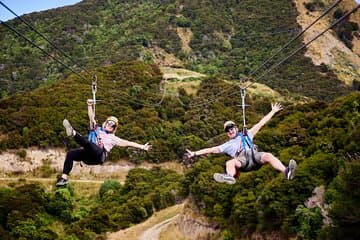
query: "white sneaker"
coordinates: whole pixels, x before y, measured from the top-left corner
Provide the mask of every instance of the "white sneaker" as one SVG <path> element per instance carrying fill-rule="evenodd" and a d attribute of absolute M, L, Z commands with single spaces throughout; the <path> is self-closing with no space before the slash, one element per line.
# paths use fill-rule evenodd
<path fill-rule="evenodd" d="M 236 182 L 235 178 L 227 174 L 225 174 L 215 173 L 213 176 L 215 181 L 221 183 L 225 183 L 232 184 L 236 183 Z"/>
<path fill-rule="evenodd" d="M 74 136 L 73 129 L 70 123 L 67 119 L 64 119 L 63 121 L 63 125 L 66 131 L 67 136 Z"/>
<path fill-rule="evenodd" d="M 296 169 L 297 168 L 297 164 L 295 160 L 291 159 L 288 166 L 285 171 L 285 176 L 288 180 L 292 180 L 294 178 Z"/>
<path fill-rule="evenodd" d="M 58 182 L 56 184 L 57 188 L 58 187 L 64 186 L 68 184 L 68 180 L 63 178 L 60 178 Z"/>

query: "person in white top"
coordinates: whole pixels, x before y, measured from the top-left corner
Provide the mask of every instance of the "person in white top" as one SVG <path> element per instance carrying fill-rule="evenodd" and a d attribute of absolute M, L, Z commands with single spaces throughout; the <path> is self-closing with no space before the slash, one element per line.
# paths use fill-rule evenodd
<path fill-rule="evenodd" d="M 67 152 L 61 177 L 55 185 L 59 187 L 68 184 L 68 177 L 72 169 L 74 161 L 81 161 L 88 165 L 100 165 L 104 163 L 108 154 L 114 146 L 127 147 L 135 147 L 147 151 L 152 147 L 147 143 L 143 145 L 122 139 L 114 135 L 118 126 L 118 119 L 113 116 L 108 117 L 101 127 L 97 125 L 93 108 L 94 101 L 91 99 L 87 99 L 88 110 L 88 114 L 90 122 L 90 129 L 88 138 L 86 138 L 81 135 L 75 130 L 73 128 L 67 119 L 62 120 L 65 128 L 67 136 L 72 137 L 82 147 L 80 148 L 72 149 Z"/>
<path fill-rule="evenodd" d="M 295 160 L 291 159 L 288 168 L 284 166 L 281 161 L 272 154 L 267 152 L 257 152 L 257 146 L 253 144 L 252 140 L 258 132 L 272 117 L 275 113 L 283 109 L 282 104 L 276 103 L 272 105 L 272 110 L 266 115 L 256 124 L 251 129 L 246 132 L 240 132 L 234 121 L 226 121 L 224 124 L 224 129 L 230 140 L 218 146 L 203 149 L 196 151 L 191 151 L 187 149 L 185 154 L 188 159 L 190 159 L 196 156 L 212 153 L 225 153 L 233 158 L 226 162 L 226 174 L 214 173 L 214 179 L 218 182 L 224 182 L 229 184 L 233 184 L 236 182 L 235 178 L 238 177 L 240 171 L 245 172 L 256 170 L 260 168 L 264 164 L 268 163 L 277 170 L 285 174 L 285 177 L 290 180 L 294 178 L 297 165 Z"/>

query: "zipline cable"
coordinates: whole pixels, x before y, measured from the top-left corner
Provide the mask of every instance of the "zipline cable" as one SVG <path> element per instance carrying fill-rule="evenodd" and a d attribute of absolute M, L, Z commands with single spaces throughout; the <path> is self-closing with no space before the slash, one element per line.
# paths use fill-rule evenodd
<path fill-rule="evenodd" d="M 75 74 L 87 82 L 89 81 L 86 79 L 78 73 L 76 72 L 75 71 L 60 60 L 43 49 L 29 39 L 25 36 L 19 32 L 17 30 L 6 23 L 4 21 L 0 20 L 0 24 L 2 24 L 15 33 L 19 36 L 23 38 L 28 42 L 41 51 L 46 55 L 50 57 Z"/>
<path fill-rule="evenodd" d="M 150 103 L 146 101 L 142 101 L 135 99 L 130 95 L 123 91 L 119 92 L 115 94 L 110 94 L 110 96 L 112 96 L 113 101 L 119 102 L 119 101 L 132 103 L 135 104 L 145 107 L 147 107 L 152 108 L 161 106 L 165 98 L 166 92 L 166 88 L 164 83 L 164 89 L 161 98 L 158 102 L 154 103 Z M 101 90 L 103 88 L 98 87 L 98 89 L 100 89 Z M 120 97 L 119 95 L 120 93 Z"/>
<path fill-rule="evenodd" d="M 49 53 L 40 47 L 22 34 L 14 28 L 9 25 L 3 21 L 0 20 L 1 25 L 2 24 L 17 34 L 17 35 L 22 37 L 27 41 L 47 55 L 55 60 L 63 66 L 87 82 L 89 81 L 83 77 L 76 72 L 60 60 Z M 0 4 L 17 17 L 31 29 L 39 35 L 48 42 L 48 43 L 73 62 L 72 58 L 60 49 L 43 35 L 28 23 L 24 20 L 8 7 L 1 1 L 0 0 Z M 160 106 L 165 98 L 166 90 L 165 83 L 164 86 L 164 90 L 162 96 L 162 97 L 158 103 L 152 104 L 151 103 L 132 100 L 130 95 L 123 93 L 125 95 L 124 100 L 139 105 L 146 107 L 153 107 Z M 85 69 L 80 67 L 83 70 L 88 74 L 93 77 L 92 85 L 93 103 L 94 101 L 93 108 L 94 113 L 95 115 L 96 107 L 95 108 L 96 103 L 97 79 L 97 77 L 95 74 L 91 74 L 90 72 Z"/>
<path fill-rule="evenodd" d="M 62 54 L 68 58 L 72 63 L 75 63 L 75 61 L 66 53 L 60 49 L 52 42 L 50 40 L 37 30 L 30 24 L 26 21 L 20 16 L 19 16 L 12 10 L 6 5 L 1 1 L 0 0 L 0 4 L 9 11 L 13 14 L 25 24 L 32 30 L 42 37 L 44 40 L 48 42 L 51 46 L 57 50 Z M 80 66 L 78 67 L 80 68 L 84 71 L 91 76 L 94 75 L 89 72 L 89 71 L 84 68 Z"/>
<path fill-rule="evenodd" d="M 247 88 L 251 86 L 256 81 L 257 81 L 263 77 L 268 73 L 270 72 L 269 70 L 265 71 L 261 76 L 261 78 L 259 78 L 254 81 L 247 86 L 244 86 L 245 82 L 246 79 L 250 79 L 251 76 L 265 65 L 272 59 L 291 44 L 293 42 L 297 39 L 306 31 L 318 21 L 327 14 L 338 4 L 343 0 L 338 0 L 316 19 L 307 27 L 301 32 L 287 43 L 279 50 L 274 54 L 270 57 L 256 69 L 251 72 L 249 76 L 242 80 L 243 85 L 242 87 L 239 83 L 240 88 Z M 313 39 L 313 40 L 309 42 L 300 49 L 288 56 L 282 61 L 277 64 L 270 67 L 271 70 L 273 70 L 274 66 L 277 67 L 284 62 L 294 55 L 299 51 L 308 45 L 313 41 L 317 39 Z M 193 107 L 198 107 L 207 104 L 212 101 L 208 100 L 207 99 L 206 103 L 202 103 L 194 105 L 191 106 Z M 227 89 L 224 90 L 220 93 L 221 95 L 226 92 L 232 90 L 232 86 Z M 329 27 L 330 28 L 334 26 L 339 22 L 343 20 L 346 16 L 343 16 L 340 21 L 340 19 L 334 24 Z M 357 6 L 351 12 L 347 14 L 347 16 L 351 14 L 352 12 L 356 11 L 359 6 Z M 230 96 L 235 94 L 230 94 L 225 96 Z M 219 94 L 215 95 L 219 97 Z M 212 100 L 215 101 L 216 99 Z"/>
<path fill-rule="evenodd" d="M 92 105 L 93 107 L 94 119 L 96 119 L 96 110 L 95 112 L 96 108 L 95 105 L 97 104 L 96 100 L 97 84 L 97 77 L 95 74 L 93 77 L 92 87 L 93 101 L 93 105 Z"/>
<path fill-rule="evenodd" d="M 338 0 L 325 11 L 316 19 L 309 25 L 305 28 L 297 35 L 289 41 L 282 47 L 277 51 L 270 57 L 265 61 L 257 68 L 251 72 L 250 72 L 249 76 L 251 76 L 254 74 L 264 66 L 271 60 L 281 52 L 285 49 L 292 43 L 295 41 L 301 36 L 311 27 L 327 14 L 343 0 Z"/>
<path fill-rule="evenodd" d="M 327 28 L 313 38 L 301 47 L 294 51 L 288 56 L 278 63 L 274 65 L 257 78 L 256 79 L 255 81 L 247 85 L 246 88 L 251 86 L 256 81 L 257 81 L 273 70 L 283 63 L 285 62 L 300 51 L 302 50 L 310 44 L 321 36 L 330 29 L 337 25 L 339 23 L 346 18 L 359 9 L 360 5 L 357 5 L 357 6 L 337 20 Z"/>
<path fill-rule="evenodd" d="M 60 60 L 54 56 L 53 56 L 45 50 L 40 47 L 35 43 L 26 37 L 14 28 L 9 25 L 3 21 L 0 20 L 1 25 L 2 24 L 17 34 L 17 35 L 22 37 L 27 41 L 40 50 L 48 56 L 52 58 L 66 68 L 87 82 L 89 81 L 86 79 L 67 65 Z M 126 98 L 126 101 L 129 101 L 135 104 L 136 104 L 148 107 L 153 107 L 160 106 L 165 98 L 166 90 L 164 90 L 162 96 L 161 100 L 158 102 L 153 104 L 151 103 L 138 101 L 136 100 L 132 100 L 130 95 L 123 93 L 123 95 L 127 95 L 123 98 Z M 93 102 L 94 100 L 93 108 L 95 114 L 96 95 L 97 88 L 97 78 L 95 74 L 91 75 L 91 73 L 90 72 L 83 69 L 87 73 L 93 77 L 92 86 Z M 53 46 L 57 49 L 58 49 L 54 44 Z M 1 1 L 0 0 L 0 4 L 3 5 Z M 34 30 L 37 32 L 39 31 Z"/>

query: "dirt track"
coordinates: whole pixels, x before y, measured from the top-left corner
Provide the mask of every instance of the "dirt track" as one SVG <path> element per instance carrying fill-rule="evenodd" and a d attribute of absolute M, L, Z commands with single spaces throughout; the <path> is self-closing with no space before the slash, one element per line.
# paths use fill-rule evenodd
<path fill-rule="evenodd" d="M 157 224 L 143 232 L 143 234 L 137 239 L 140 240 L 158 240 L 161 232 L 164 229 L 170 224 L 172 223 L 178 218 L 179 214 L 178 214 L 174 216 L 158 224 Z"/>
<path fill-rule="evenodd" d="M 16 177 L 12 177 L 10 178 L 0 178 L 0 181 L 18 181 L 23 179 L 27 181 L 38 182 L 54 182 L 57 180 L 53 178 L 32 178 Z M 73 179 L 75 180 L 71 180 L 71 182 L 88 183 L 92 183 L 101 184 L 105 181 L 101 180 L 79 180 Z"/>

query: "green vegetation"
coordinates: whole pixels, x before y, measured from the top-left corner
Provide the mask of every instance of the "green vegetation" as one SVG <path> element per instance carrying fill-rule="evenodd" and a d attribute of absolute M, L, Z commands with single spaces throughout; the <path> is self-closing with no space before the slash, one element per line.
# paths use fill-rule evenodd
<path fill-rule="evenodd" d="M 2 188 L 1 216 L 6 216 L 1 231 L 10 239 L 25 236 L 35 239 L 49 233 L 49 239 L 62 239 L 65 235 L 72 239 L 90 239 L 103 236 L 104 232 L 127 227 L 145 220 L 156 211 L 172 205 L 178 200 L 190 195 L 194 198 L 202 214 L 219 223 L 228 236 L 247 236 L 253 232 L 279 231 L 285 236 L 298 236 L 304 239 L 326 239 L 330 236 L 338 236 L 333 238 L 359 234 L 357 226 L 359 221 L 358 192 L 359 132 L 360 117 L 359 113 L 360 93 L 352 93 L 331 103 L 317 102 L 294 106 L 289 106 L 282 111 L 257 135 L 256 142 L 262 150 L 272 152 L 286 163 L 293 157 L 299 162 L 297 177 L 292 181 L 285 180 L 283 176 L 267 166 L 255 172 L 243 173 L 235 185 L 216 184 L 212 179 L 213 172 L 223 172 L 225 155 L 204 157 L 187 172 L 184 178 L 176 174 L 158 169 L 151 170 L 135 169 L 130 172 L 124 185 L 108 179 L 100 188 L 98 197 L 85 200 L 73 195 L 71 188 L 45 192 L 41 187 L 30 185 L 8 189 Z M 146 155 L 129 150 L 117 149 L 111 158 L 115 160 L 122 156 L 134 161 L 147 160 L 157 162 L 179 159 L 186 148 L 195 149 L 220 143 L 227 138 L 220 128 L 225 118 L 241 122 L 240 108 L 236 105 L 240 96 L 231 98 L 217 94 L 230 85 L 217 78 L 207 78 L 201 83 L 197 96 L 181 96 L 188 105 L 179 107 L 172 99 L 166 99 L 161 106 L 146 107 L 140 104 L 143 96 L 156 101 L 159 97 L 135 79 L 147 77 L 142 81 L 150 86 L 159 79 L 157 69 L 137 62 L 120 63 L 101 71 L 102 86 L 109 91 L 101 93 L 101 98 L 110 100 L 116 95 L 105 95 L 113 90 L 106 83 L 116 86 L 122 84 L 121 93 L 133 88 L 126 80 L 139 85 L 136 100 L 129 97 L 118 103 L 113 100 L 111 105 L 99 105 L 98 110 L 101 114 L 114 112 L 121 117 L 121 125 L 117 134 L 121 137 L 143 141 L 149 140 L 155 147 Z M 62 114 L 69 114 L 71 120 L 84 131 L 86 127 L 86 104 L 72 91 L 73 98 L 63 98 L 64 90 L 75 87 L 84 94 L 85 85 L 81 85 L 75 77 L 71 76 L 65 81 L 36 90 L 37 96 L 25 94 L 2 100 L 1 121 L 3 126 L 2 131 L 19 144 L 31 141 L 41 145 L 54 132 L 54 146 L 64 133 L 61 124 Z M 329 214 L 332 218 L 334 225 L 322 225 L 319 209 L 305 209 L 303 204 L 311 195 L 314 188 L 323 184 L 326 189 L 326 202 L 331 206 Z M 250 124 L 258 121 L 263 114 L 269 111 L 270 99 L 249 99 L 248 115 Z M 43 131 L 41 135 L 36 134 L 29 139 L 20 133 L 25 125 L 31 133 L 32 128 Z M 31 117 L 26 111 L 19 115 L 19 109 L 29 101 L 37 107 L 30 111 Z M 126 76 L 120 81 L 108 81 L 106 77 L 110 73 L 121 78 L 122 74 L 116 74 L 112 71 L 126 72 Z M 23 202 L 34 204 L 25 209 L 10 205 Z M 8 137 L 1 142 L 3 149 L 12 145 Z M 51 92 L 57 101 L 41 101 L 50 96 L 44 92 Z M 209 100 L 217 96 L 217 101 L 205 102 L 205 95 Z M 201 104 L 201 109 L 192 106 L 190 104 Z M 61 230 L 53 228 L 61 222 Z M 30 194 L 16 193 L 21 190 Z M 35 114 L 41 119 L 33 120 Z M 35 211 L 28 215 L 28 209 Z M 43 111 L 37 114 L 37 108 Z M 130 79 L 135 75 L 140 78 Z M 58 91 L 52 91 L 52 86 Z M 181 110 L 182 114 L 176 115 Z"/>
<path fill-rule="evenodd" d="M 38 184 L 17 184 L 0 188 L 0 235 L 5 239 L 105 239 L 105 232 L 125 228 L 143 221 L 159 210 L 172 205 L 188 196 L 193 197 L 201 213 L 220 224 L 225 239 L 248 238 L 255 232 L 264 233 L 278 230 L 282 236 L 304 239 L 348 239 L 359 236 L 359 191 L 360 93 L 353 92 L 338 81 L 333 73 L 322 66 L 314 67 L 309 59 L 300 54 L 259 81 L 286 96 L 311 97 L 307 103 L 285 107 L 256 137 L 256 142 L 262 150 L 272 152 L 286 164 L 293 157 L 300 165 L 294 181 L 286 181 L 282 175 L 266 166 L 255 172 L 243 173 L 236 184 L 231 186 L 218 184 L 212 180 L 213 172 L 223 172 L 225 156 L 214 155 L 202 158 L 183 176 L 156 168 L 151 170 L 137 169 L 131 170 L 124 185 L 114 180 L 106 180 L 99 189 L 97 196 L 85 197 L 74 194 L 74 186 L 48 191 Z M 283 0 L 206 1 L 192 0 L 146 1 L 102 1 L 86 0 L 72 7 L 53 10 L 26 16 L 37 28 L 41 29 L 76 60 L 76 65 L 64 60 L 74 68 L 87 67 L 98 76 L 98 93 L 97 118 L 101 123 L 109 114 L 119 117 L 120 125 L 116 134 L 122 138 L 142 143 L 149 142 L 154 148 L 147 153 L 133 149 L 115 148 L 111 153 L 109 161 L 127 159 L 135 163 L 146 161 L 155 163 L 180 160 L 186 148 L 197 149 L 223 143 L 226 139 L 221 126 L 229 118 L 241 124 L 240 93 L 235 85 L 241 78 L 250 76 L 254 69 L 292 37 L 285 31 L 298 27 L 295 20 L 296 12 L 292 2 Z M 1 93 L 0 108 L 0 150 L 17 149 L 18 156 L 26 159 L 26 152 L 21 149 L 33 146 L 46 148 L 66 145 L 71 148 L 77 145 L 66 137 L 61 122 L 66 117 L 77 130 L 85 135 L 88 127 L 86 99 L 91 97 L 91 79 L 86 81 L 46 58 L 0 26 L 0 43 L 11 43 L 11 47 L 0 50 Z M 151 64 L 153 59 L 148 53 L 152 46 L 158 46 L 180 58 L 187 68 L 208 74 L 196 88 L 196 94 L 189 94 L 180 87 L 177 94 L 164 95 L 160 88 L 162 77 L 158 66 Z M 247 96 L 247 122 L 250 127 L 270 110 L 270 103 L 277 99 L 257 94 Z M 305 208 L 304 203 L 312 194 L 313 188 L 324 184 L 332 225 L 324 225 L 322 213 L 319 208 Z M 190 43 L 191 53 L 183 53 L 175 27 L 188 27 L 194 33 Z M 50 50 L 45 42 L 26 30 L 18 20 L 8 22 L 20 28 L 28 37 Z M 54 174 L 45 161 L 41 171 L 46 177 Z M 147 63 L 135 61 L 145 56 Z"/>
<path fill-rule="evenodd" d="M 0 232 L 3 239 L 50 239 L 93 239 L 97 237 L 105 238 L 105 231 L 114 231 L 140 222 L 151 216 L 154 212 L 175 204 L 175 201 L 182 199 L 181 177 L 173 172 L 156 169 L 149 170 L 135 169 L 130 172 L 124 186 L 113 180 L 105 181 L 99 191 L 99 197 L 88 199 L 82 196 L 75 195 L 71 184 L 64 188 L 60 188 L 46 192 L 40 184 L 18 184 L 12 187 L 0 187 Z"/>
<path fill-rule="evenodd" d="M 141 59 L 152 64 L 154 47 L 158 47 L 180 59 L 186 68 L 210 75 L 218 74 L 226 76 L 232 79 L 257 78 L 268 68 L 302 45 L 301 38 L 280 55 L 254 74 L 251 73 L 295 35 L 299 27 L 296 22 L 297 13 L 293 2 L 286 0 L 247 0 L 209 1 L 191 0 L 143 1 L 125 1 L 111 0 L 103 1 L 85 0 L 73 6 L 26 15 L 24 19 L 29 22 L 64 52 L 71 57 L 73 61 L 65 57 L 34 32 L 29 29 L 19 20 L 13 20 L 8 23 L 45 50 L 57 56 L 66 64 L 78 72 L 84 68 L 91 69 L 98 66 L 104 66 L 122 61 Z M 68 69 L 43 54 L 3 26 L 0 26 L 0 44 L 9 47 L 0 49 L 0 97 L 8 96 L 18 92 L 31 90 L 64 78 L 71 73 Z M 349 87 L 344 86 L 331 71 L 313 66 L 310 60 L 300 53 L 258 81 L 264 83 L 283 94 L 299 94 L 318 99 L 331 100 L 338 96 L 348 93 Z M 191 52 L 182 52 L 181 39 L 177 32 L 177 27 L 188 28 L 193 34 L 190 44 Z M 339 27 L 337 31 L 341 39 L 351 42 L 351 33 L 356 30 L 357 25 L 348 23 Z"/>
<path fill-rule="evenodd" d="M 187 174 L 185 182 L 203 213 L 215 221 L 220 222 L 222 227 L 232 232 L 237 236 L 247 237 L 248 233 L 253 231 L 268 232 L 280 229 L 283 235 L 296 235 L 302 239 L 351 239 L 355 236 L 359 236 L 359 204 L 358 187 L 360 183 L 358 175 L 359 165 L 359 129 L 360 119 L 359 110 L 360 94 L 354 93 L 331 104 L 318 103 L 308 104 L 287 110 L 278 116 L 271 124 L 257 135 L 256 142 L 262 150 L 271 151 L 286 163 L 290 158 L 294 158 L 300 163 L 296 178 L 292 181 L 286 181 L 282 175 L 277 173 L 270 167 L 264 167 L 256 172 L 241 174 L 237 184 L 232 186 L 218 184 L 211 180 L 213 172 L 222 171 L 224 164 L 224 157 L 210 157 L 202 160 Z M 311 195 L 312 190 L 319 185 L 326 185 L 326 198 L 330 208 L 329 213 L 333 221 L 333 227 L 323 225 L 321 212 L 318 207 L 310 209 L 304 208 L 304 203 Z"/>
<path fill-rule="evenodd" d="M 351 49 L 353 48 L 353 44 L 352 42 L 353 38 L 358 30 L 359 30 L 359 26 L 358 23 L 349 21 L 349 18 L 346 18 L 346 19 L 338 24 L 334 29 L 338 37 L 347 47 Z M 345 11 L 340 8 L 339 8 L 334 12 L 333 16 L 334 20 L 337 20 L 347 13 L 347 11 Z"/>

